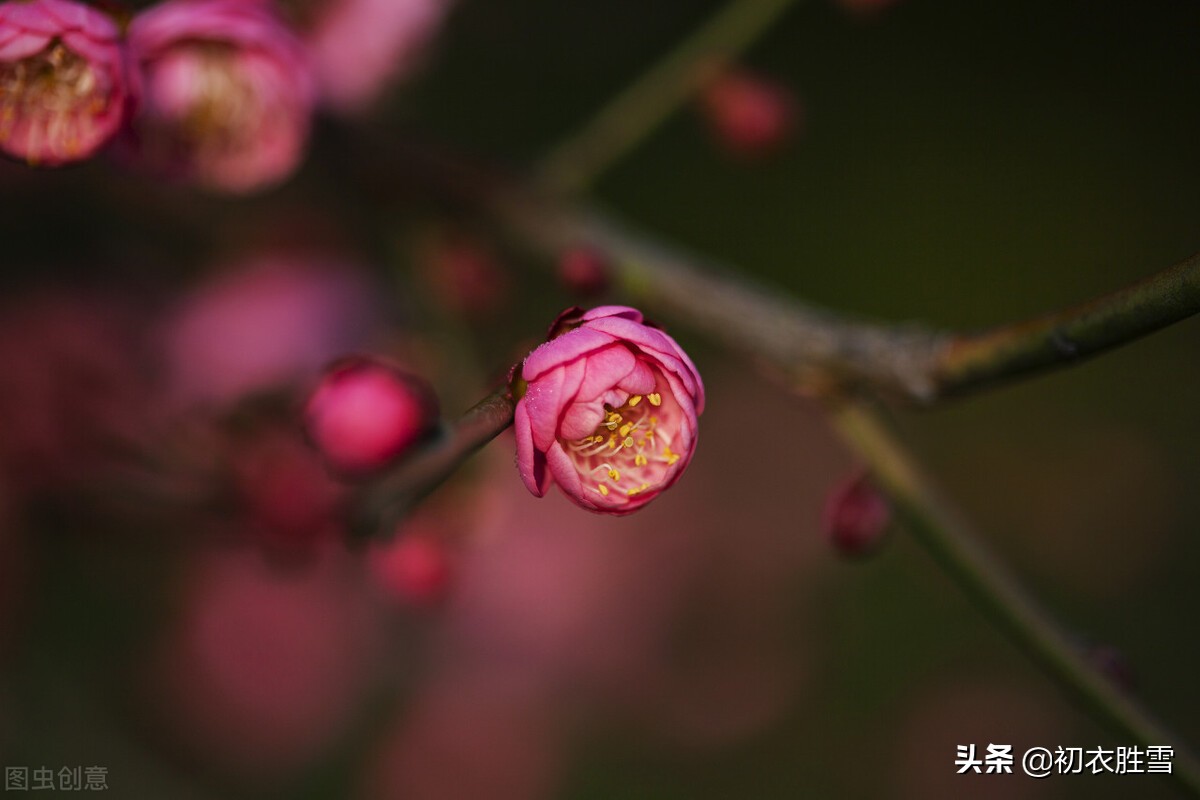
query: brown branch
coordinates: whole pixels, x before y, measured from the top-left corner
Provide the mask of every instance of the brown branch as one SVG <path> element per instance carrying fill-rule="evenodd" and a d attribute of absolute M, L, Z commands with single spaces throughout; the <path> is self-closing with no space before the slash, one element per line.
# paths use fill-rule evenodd
<path fill-rule="evenodd" d="M 397 522 L 403 518 L 413 506 L 448 479 L 463 463 L 512 424 L 515 404 L 506 386 L 489 395 L 448 426 L 442 436 L 384 476 L 364 486 L 352 506 L 355 512 L 352 529 L 361 538 L 391 535 Z"/>
<path fill-rule="evenodd" d="M 630 298 L 766 363 L 798 384 L 817 390 L 868 390 L 921 404 L 1069 365 L 1146 335 L 1200 311 L 1200 256 L 1195 256 L 1134 285 L 1073 308 L 973 334 L 956 334 L 911 324 L 893 325 L 868 321 L 814 306 L 736 275 L 733 270 L 633 232 L 601 214 L 509 185 L 491 193 L 486 201 L 519 239 L 534 244 L 550 259 L 572 246 L 587 245 L 607 254 L 616 279 Z"/>

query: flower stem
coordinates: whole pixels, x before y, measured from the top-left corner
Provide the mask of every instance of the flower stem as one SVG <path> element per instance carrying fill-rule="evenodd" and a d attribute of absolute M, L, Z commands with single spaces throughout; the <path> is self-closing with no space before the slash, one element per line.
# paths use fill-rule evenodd
<path fill-rule="evenodd" d="M 512 425 L 515 406 L 507 385 L 487 396 L 447 427 L 443 435 L 425 449 L 399 464 L 389 473 L 362 488 L 359 499 L 351 505 L 355 509 L 354 532 L 360 538 L 391 535 L 395 525 L 418 502 L 447 480 L 457 469 L 486 444 Z"/>
<path fill-rule="evenodd" d="M 564 194 L 584 190 L 594 179 L 648 136 L 710 79 L 727 62 L 747 48 L 793 4 L 796 0 L 733 0 L 710 18 L 634 82 L 621 92 L 544 158 L 537 170 L 541 185 L 550 190 Z"/>
<path fill-rule="evenodd" d="M 1178 264 L 1163 270 L 1135 284 L 1075 307 L 1033 319 L 1000 326 L 976 335 L 960 335 L 951 340 L 939 356 L 930 375 L 939 395 L 948 395 L 977 389 L 1010 377 L 1027 374 L 1074 362 L 1143 336 L 1196 313 L 1200 308 L 1200 255 L 1194 255 Z"/>
<path fill-rule="evenodd" d="M 734 270 L 634 232 L 601 214 L 511 186 L 490 193 L 486 201 L 514 233 L 552 259 L 571 246 L 588 245 L 606 254 L 616 281 L 628 296 L 695 329 L 712 333 L 726 344 L 769 364 L 792 381 L 823 392 L 833 388 L 867 389 L 920 405 L 1068 365 L 1131 341 L 1200 312 L 1200 254 L 1134 284 L 1072 308 L 1003 325 L 981 333 L 952 333 L 910 324 L 892 325 L 860 319 L 792 298 L 785 291 L 750 281 Z"/>
<path fill-rule="evenodd" d="M 943 498 L 908 452 L 873 410 L 857 400 L 835 402 L 831 413 L 836 428 L 848 444 L 866 461 L 883 490 L 891 497 L 898 514 L 912 534 L 968 596 L 1004 632 L 1089 711 L 1116 734 L 1142 746 L 1165 745 L 1174 747 L 1171 777 L 1188 794 L 1200 798 L 1200 767 L 1188 751 L 1151 715 L 1092 666 L 1071 639 L 1008 574 Z"/>

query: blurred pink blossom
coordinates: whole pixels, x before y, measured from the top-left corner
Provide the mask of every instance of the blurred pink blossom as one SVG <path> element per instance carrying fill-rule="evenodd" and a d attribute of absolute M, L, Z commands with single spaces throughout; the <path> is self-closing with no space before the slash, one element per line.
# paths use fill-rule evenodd
<path fill-rule="evenodd" d="M 0 150 L 31 163 L 53 166 L 89 157 L 114 137 L 124 119 L 133 89 L 125 51 L 118 28 L 110 18 L 91 7 L 71 0 L 32 0 L 28 2 L 11 1 L 0 4 Z"/>
<path fill-rule="evenodd" d="M 452 557 L 447 544 L 434 533 L 426 532 L 407 523 L 402 531 L 391 541 L 373 545 L 370 554 L 370 565 L 377 582 L 386 593 L 404 604 L 416 607 L 429 607 L 443 601 L 451 587 L 453 578 Z"/>
<path fill-rule="evenodd" d="M 342 521 L 345 490 L 329 474 L 320 460 L 292 428 L 278 424 L 262 426 L 233 446 L 232 467 L 234 487 L 241 505 L 242 521 L 252 536 L 275 554 L 283 556 L 310 555 L 313 548 L 344 534 Z"/>
<path fill-rule="evenodd" d="M 271 4 L 238 0 L 168 0 L 139 13 L 129 28 L 129 44 L 144 76 L 144 93 L 129 146 L 135 157 L 156 171 L 225 192 L 250 192 L 282 181 L 292 173 L 304 155 L 316 93 L 305 52 L 297 37 L 275 16 Z"/>
<path fill-rule="evenodd" d="M 367 694 L 382 641 L 381 617 L 365 590 L 360 561 L 332 543 L 301 570 L 273 570 L 251 551 L 210 552 L 191 559 L 180 586 L 178 619 L 154 647 L 137 678 L 137 689 L 149 724 L 160 733 L 161 742 L 218 772 L 255 785 L 274 785 L 313 764 L 348 729 Z"/>
<path fill-rule="evenodd" d="M 586 312 L 562 317 L 556 327 L 564 332 L 534 350 L 525 360 L 520 375 L 529 386 L 516 405 L 515 420 L 519 473 L 532 494 L 542 497 L 553 480 L 572 501 L 589 510 L 617 514 L 631 513 L 645 505 L 677 480 L 692 458 L 696 442 L 698 417 L 704 406 L 704 386 L 691 360 L 670 336 L 644 323 L 640 311 L 622 306 L 601 306 Z"/>
<path fill-rule="evenodd" d="M 461 316 L 477 320 L 492 317 L 509 301 L 511 290 L 509 276 L 494 251 L 484 243 L 465 235 L 451 234 L 428 243 L 418 255 L 418 265 L 435 298 L 447 308 Z"/>
<path fill-rule="evenodd" d="M 20 490 L 40 490 L 78 481 L 108 462 L 113 452 L 138 435 L 148 418 L 150 390 L 145 368 L 138 358 L 139 344 L 123 311 L 98 298 L 53 291 L 13 297 L 0 311 L 0 418 L 3 422 L 0 438 L 0 479 Z"/>
<path fill-rule="evenodd" d="M 418 56 L 449 9 L 449 0 L 330 0 L 321 10 L 315 23 L 306 37 L 323 102 L 341 112 L 358 112 L 368 106 L 391 81 L 404 77 L 413 67 Z"/>
<path fill-rule="evenodd" d="M 197 288 L 176 307 L 162 334 L 169 386 L 176 402 L 227 405 L 250 393 L 295 385 L 312 380 L 319 370 L 339 355 L 362 346 L 371 327 L 373 309 L 363 277 L 336 260 L 269 255 L 252 258 Z"/>
<path fill-rule="evenodd" d="M 362 357 L 341 360 L 329 368 L 306 403 L 305 420 L 309 437 L 328 464 L 341 473 L 349 475 L 365 475 L 387 466 L 434 429 L 438 419 L 438 404 L 431 388 L 422 380 L 381 361 Z"/>

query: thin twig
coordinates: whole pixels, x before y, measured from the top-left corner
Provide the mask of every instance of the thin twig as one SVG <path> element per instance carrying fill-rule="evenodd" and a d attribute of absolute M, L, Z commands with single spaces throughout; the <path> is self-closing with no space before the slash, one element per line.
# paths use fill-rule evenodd
<path fill-rule="evenodd" d="M 448 427 L 444 434 L 426 448 L 401 464 L 389 474 L 366 485 L 353 506 L 355 510 L 354 532 L 362 538 L 391 534 L 396 523 L 405 516 L 414 505 L 443 483 L 475 453 L 512 424 L 515 406 L 507 386 L 488 395 Z"/>
<path fill-rule="evenodd" d="M 541 184 L 547 189 L 564 193 L 582 191 L 597 176 L 635 147 L 716 74 L 726 63 L 748 47 L 779 18 L 797 0 L 734 0 L 719 11 L 588 120 L 577 133 L 567 138 L 544 159 L 537 171 Z"/>
<path fill-rule="evenodd" d="M 916 539 L 995 624 L 1114 733 L 1142 746 L 1163 745 L 1175 747 L 1170 777 L 1190 795 L 1200 797 L 1200 767 L 1179 741 L 1128 695 L 1120 691 L 1088 662 L 1070 636 L 1057 627 L 1050 616 L 1033 601 L 982 545 L 974 533 L 941 496 L 910 455 L 873 410 L 856 401 L 835 404 L 832 414 L 836 429 L 869 466 L 881 487 L 889 494 L 898 513 Z"/>
<path fill-rule="evenodd" d="M 945 396 L 978 389 L 996 382 L 1073 363 L 1134 340 L 1194 314 L 1200 309 L 1200 255 L 1195 255 L 1178 264 L 1161 271 L 1144 280 L 1076 307 L 1025 321 L 1000 326 L 980 334 L 956 336 L 939 355 L 931 376 L 938 396 Z"/>
<path fill-rule="evenodd" d="M 767 363 L 796 382 L 821 390 L 836 388 L 866 389 L 922 404 L 1072 364 L 1145 335 L 1200 312 L 1200 256 L 1194 256 L 1143 281 L 1074 308 L 972 334 L 956 334 L 911 324 L 891 325 L 863 320 L 796 300 L 782 290 L 753 283 L 731 269 L 634 232 L 597 212 L 572 207 L 511 186 L 491 194 L 488 202 L 521 241 L 533 244 L 551 259 L 570 247 L 585 244 L 605 253 L 615 277 L 628 297 Z"/>

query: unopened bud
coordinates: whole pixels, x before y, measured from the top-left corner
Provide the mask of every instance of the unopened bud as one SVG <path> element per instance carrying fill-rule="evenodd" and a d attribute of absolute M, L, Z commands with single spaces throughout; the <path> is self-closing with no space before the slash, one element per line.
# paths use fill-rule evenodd
<path fill-rule="evenodd" d="M 405 604 L 423 607 L 434 605 L 443 599 L 451 584 L 451 561 L 446 546 L 441 540 L 426 534 L 401 535 L 396 540 L 380 545 L 373 551 L 370 563 L 377 580 L 382 588 L 391 596 Z"/>
<path fill-rule="evenodd" d="M 890 502 L 875 486 L 866 472 L 856 474 L 838 484 L 829 494 L 823 513 L 823 528 L 832 545 L 840 554 L 851 557 L 864 557 L 878 550 L 886 536 L 892 517 Z"/>
<path fill-rule="evenodd" d="M 557 267 L 559 282 L 570 292 L 585 297 L 591 297 L 602 293 L 608 289 L 610 282 L 611 265 L 606 257 L 598 251 L 589 247 L 582 246 L 569 249 L 561 255 Z"/>
<path fill-rule="evenodd" d="M 787 89 L 769 80 L 745 71 L 731 70 L 717 77 L 704 91 L 701 97 L 701 106 L 704 117 L 713 135 L 721 146 L 736 155 L 753 158 L 767 155 L 776 150 L 792 135 L 798 125 L 799 107 L 795 99 Z"/>
<path fill-rule="evenodd" d="M 305 423 L 310 439 L 332 468 L 345 475 L 360 476 L 383 469 L 429 435 L 437 425 L 438 409 L 434 393 L 423 380 L 382 362 L 366 358 L 350 358 L 337 363 L 328 370 L 306 404 Z"/>

